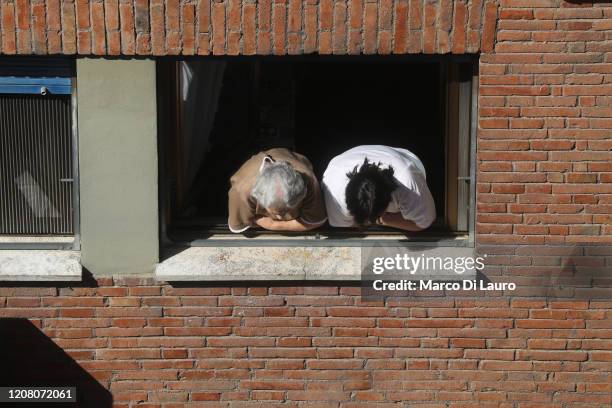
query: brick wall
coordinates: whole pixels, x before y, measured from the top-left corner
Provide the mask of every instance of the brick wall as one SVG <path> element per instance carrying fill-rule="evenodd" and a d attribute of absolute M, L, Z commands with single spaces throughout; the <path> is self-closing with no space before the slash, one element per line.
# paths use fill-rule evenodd
<path fill-rule="evenodd" d="M 261 1 L 213 0 L 182 1 L 178 0 L 98 0 L 94 1 L 26 0 L 10 1 L 2 0 L 2 54 L 148 55 L 209 55 L 295 54 L 310 53 L 332 54 L 449 53 L 491 51 L 493 44 L 498 2 L 490 0 L 459 1 L 387 0 L 376 1 L 366 0 L 333 1 L 329 0 L 265 0 Z"/>
<path fill-rule="evenodd" d="M 569 2 L 550 0 L 507 0 L 501 2 L 494 49 L 489 53 L 481 53 L 480 66 L 478 159 L 478 243 L 544 244 L 612 243 L 612 20 L 612 3 Z"/>
<path fill-rule="evenodd" d="M 4 374 L 9 373 L 13 384 L 26 376 L 25 383 L 62 381 L 67 372 L 91 407 L 109 398 L 104 391 L 110 389 L 116 407 L 136 406 L 159 407 L 197 406 L 202 407 L 397 407 L 405 400 L 415 407 L 571 407 L 605 407 L 611 398 L 611 301 L 589 300 L 547 300 L 524 298 L 463 299 L 442 297 L 437 299 L 389 299 L 384 303 L 362 303 L 356 287 L 174 287 L 140 279 L 99 279 L 97 287 L 65 288 L 0 288 L 0 316 L 24 317 L 30 320 L 25 326 L 18 321 L 0 320 L 0 327 L 6 330 L 0 350 Z M 61 347 L 90 377 L 71 373 L 71 369 L 45 370 L 51 364 L 44 358 L 53 347 Z M 51 347 L 30 333 L 38 329 L 52 340 Z M 63 363 L 56 357 L 55 367 Z"/>
<path fill-rule="evenodd" d="M 143 406 L 182 406 L 185 400 L 202 407 L 283 406 L 336 407 L 396 407 L 404 400 L 417 407 L 495 406 L 506 407 L 605 407 L 612 397 L 610 369 L 612 337 L 610 293 L 611 249 L 589 244 L 611 244 L 612 148 L 612 3 L 552 0 L 390 1 L 126 1 L 0 0 L 2 54 L 161 55 L 171 54 L 428 53 L 480 53 L 477 239 L 482 251 L 490 254 L 488 276 L 492 281 L 510 275 L 523 286 L 520 297 L 479 299 L 450 296 L 389 301 L 385 304 L 362 303 L 357 288 L 328 286 L 268 287 L 174 287 L 145 280 L 117 279 L 86 282 L 80 287 L 0 287 L 0 316 L 26 319 L 0 320 L 5 326 L 1 361 L 18 361 L 12 379 L 17 378 L 34 359 L 18 350 L 55 350 L 56 359 L 37 371 L 44 382 L 59 375 L 47 369 L 63 361 L 95 401 L 108 401 L 107 388 L 118 407 L 143 400 Z M 533 286 L 547 287 L 552 281 L 560 287 L 553 300 Z"/>

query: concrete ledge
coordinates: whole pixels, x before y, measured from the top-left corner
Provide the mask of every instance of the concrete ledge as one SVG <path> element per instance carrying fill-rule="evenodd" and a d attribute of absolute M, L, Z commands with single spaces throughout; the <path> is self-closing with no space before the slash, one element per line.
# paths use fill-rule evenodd
<path fill-rule="evenodd" d="M 80 253 L 77 251 L 55 250 L 4 250 L 0 252 L 0 281 L 81 281 L 82 277 L 82 267 L 80 261 Z"/>
<path fill-rule="evenodd" d="M 158 264 L 156 268 L 156 279 L 164 281 L 281 281 L 318 280 L 359 281 L 361 277 L 361 265 L 362 253 L 366 257 L 373 248 L 347 247 L 261 247 L 246 246 L 242 247 L 190 247 Z M 404 253 L 408 251 L 414 257 L 423 255 L 428 256 L 458 257 L 472 256 L 474 248 L 432 247 L 428 248 L 417 247 L 409 249 L 401 248 Z M 459 275 L 446 271 L 435 271 L 426 275 L 414 275 L 409 278 L 419 279 L 456 280 L 473 278 L 476 273 L 472 270 Z M 383 248 L 392 253 L 394 248 Z"/>

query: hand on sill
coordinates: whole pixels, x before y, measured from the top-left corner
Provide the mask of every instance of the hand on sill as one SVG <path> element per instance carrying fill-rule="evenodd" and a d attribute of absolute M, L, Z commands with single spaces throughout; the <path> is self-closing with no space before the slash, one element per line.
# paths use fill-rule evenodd
<path fill-rule="evenodd" d="M 318 227 L 323 224 L 305 224 L 296 219 L 287 221 L 283 221 L 275 220 L 269 217 L 261 217 L 253 220 L 253 225 L 256 225 L 267 230 L 276 231 L 301 232 L 308 231 Z"/>
<path fill-rule="evenodd" d="M 305 224 L 296 219 L 287 221 L 276 220 L 269 217 L 260 217 L 253 220 L 252 226 L 258 226 L 264 229 L 272 231 L 301 232 L 312 230 L 319 227 L 324 224 Z M 389 213 L 385 213 L 377 219 L 376 225 L 393 228 L 405 231 L 414 232 L 422 231 L 424 229 L 416 225 L 413 221 L 404 219 L 400 213 Z"/>
<path fill-rule="evenodd" d="M 376 224 L 379 225 L 414 232 L 424 230 L 413 222 L 414 221 L 404 219 L 400 213 L 391 213 L 387 212 L 380 216 L 377 220 Z"/>

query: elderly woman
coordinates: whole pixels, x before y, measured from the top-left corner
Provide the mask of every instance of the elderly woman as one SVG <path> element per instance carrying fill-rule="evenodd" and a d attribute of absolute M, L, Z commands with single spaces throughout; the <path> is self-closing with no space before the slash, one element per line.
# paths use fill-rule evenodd
<path fill-rule="evenodd" d="M 228 226 L 233 233 L 240 233 L 255 225 L 268 230 L 297 232 L 311 230 L 323 224 L 326 220 L 325 207 L 319 184 L 313 172 L 311 163 L 304 156 L 282 148 L 278 148 L 265 151 L 250 157 L 230 179 L 231 187 L 229 193 L 229 213 Z"/>

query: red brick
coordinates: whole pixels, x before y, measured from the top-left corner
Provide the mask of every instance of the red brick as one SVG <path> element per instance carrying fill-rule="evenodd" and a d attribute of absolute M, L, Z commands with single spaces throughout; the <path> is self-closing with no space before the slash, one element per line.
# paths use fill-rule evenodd
<path fill-rule="evenodd" d="M 173 55 L 177 52 L 176 48 L 177 46 L 176 42 L 178 38 L 176 31 L 167 31 L 164 26 L 165 22 L 165 15 L 163 9 L 163 3 L 161 0 L 157 0 L 157 4 L 151 2 L 151 44 L 153 55 L 164 55 L 168 54 Z"/>
<path fill-rule="evenodd" d="M 373 54 L 376 52 L 377 44 L 377 4 L 365 2 L 364 19 L 364 26 L 363 30 L 364 42 L 364 47 L 363 52 L 366 54 Z"/>
<path fill-rule="evenodd" d="M 191 4 L 186 4 L 182 6 L 181 13 L 182 51 L 183 55 L 193 55 L 195 52 L 195 6 Z"/>
<path fill-rule="evenodd" d="M 244 34 L 243 39 L 243 53 L 246 55 L 252 55 L 256 53 L 256 23 L 255 19 L 256 15 L 256 8 L 254 4 L 248 3 L 243 5 L 242 14 L 242 21 Z"/>
<path fill-rule="evenodd" d="M 394 7 L 395 23 L 393 29 L 393 34 L 394 46 L 393 53 L 398 54 L 406 53 L 407 49 L 408 31 L 408 0 L 403 0 L 394 2 Z"/>
<path fill-rule="evenodd" d="M 533 349 L 557 350 L 561 350 L 565 349 L 567 344 L 566 340 L 556 339 L 528 339 L 528 348 Z"/>
<path fill-rule="evenodd" d="M 480 120 L 480 127 L 482 128 L 497 129 L 504 128 L 508 128 L 509 120 L 505 118 L 484 118 Z"/>
<path fill-rule="evenodd" d="M 526 9 L 502 9 L 500 12 L 500 19 L 522 19 L 533 20 L 533 11 Z"/>
<path fill-rule="evenodd" d="M 105 22 L 106 24 L 107 36 L 111 35 L 116 32 L 119 28 L 119 19 L 118 0 L 104 0 Z"/>
<path fill-rule="evenodd" d="M 471 339 L 460 338 L 456 339 L 451 339 L 450 343 L 452 347 L 463 348 L 472 348 L 470 349 L 479 348 L 485 348 L 485 340 L 483 339 Z"/>
<path fill-rule="evenodd" d="M 97 358 L 108 360 L 119 359 L 128 359 L 132 358 L 143 359 L 159 358 L 161 354 L 160 349 L 97 349 L 96 354 Z"/>
<path fill-rule="evenodd" d="M 68 308 L 66 309 L 61 309 L 59 312 L 60 316 L 66 318 L 88 318 L 94 316 L 94 309 L 90 308 Z"/>
<path fill-rule="evenodd" d="M 378 42 L 377 49 L 379 55 L 389 55 L 392 51 L 392 39 L 390 31 L 380 31 L 378 37 Z"/>
<path fill-rule="evenodd" d="M 17 40 L 17 52 L 23 54 L 28 54 L 31 52 L 31 48 L 30 17 L 30 5 L 28 0 L 17 0 L 14 2 L 15 8 L 15 20 Z"/>
<path fill-rule="evenodd" d="M 17 0 L 13 3 L 15 3 L 15 7 L 16 21 L 17 29 L 22 30 L 30 30 L 30 2 L 26 0 Z"/>
<path fill-rule="evenodd" d="M 317 23 L 317 18 L 316 14 L 317 10 L 317 5 L 308 4 L 304 4 L 304 46 L 304 53 L 311 53 L 315 51 L 317 46 L 317 34 L 318 30 Z"/>
<path fill-rule="evenodd" d="M 225 54 L 225 36 L 226 24 L 225 26 L 226 18 L 225 14 L 226 12 L 226 8 L 225 3 L 212 2 L 212 50 L 213 54 L 217 55 L 221 55 Z"/>
<path fill-rule="evenodd" d="M 13 298 L 9 297 L 6 301 L 6 307 L 39 307 L 41 304 L 40 298 Z"/>
<path fill-rule="evenodd" d="M 345 2 L 335 2 L 333 10 L 333 54 L 346 54 L 347 30 L 347 7 Z"/>
<path fill-rule="evenodd" d="M 147 54 L 152 51 L 151 50 L 151 37 L 149 34 L 145 33 L 138 33 L 136 36 L 136 54 L 138 55 L 142 55 Z"/>
<path fill-rule="evenodd" d="M 46 21 L 46 12 L 45 5 L 41 3 L 35 3 L 31 5 L 31 19 L 32 25 L 31 29 L 33 38 L 32 47 L 35 54 L 47 54 Z"/>
<path fill-rule="evenodd" d="M 481 91 L 481 95 L 514 95 L 535 96 L 550 95 L 550 90 L 548 86 L 503 86 L 486 86 L 482 87 Z M 553 111 L 557 113 L 563 112 L 560 110 Z"/>
<path fill-rule="evenodd" d="M 15 17 L 14 2 L 2 2 L 0 5 L 0 10 L 2 14 L 1 18 L 2 26 L 1 25 L 2 52 L 6 54 L 12 54 L 16 53 L 15 24 Z"/>
<path fill-rule="evenodd" d="M 494 40 L 496 27 L 497 15 L 497 9 L 498 7 L 496 3 L 491 1 L 486 1 L 484 8 L 484 20 L 482 30 L 482 39 L 481 50 L 484 52 L 491 52 L 494 47 Z"/>
<path fill-rule="evenodd" d="M 143 318 L 118 318 L 116 319 L 112 319 L 112 324 L 118 327 L 143 327 L 147 324 L 147 320 Z"/>
<path fill-rule="evenodd" d="M 437 25 L 436 42 L 437 40 L 436 52 L 443 54 L 450 52 L 451 46 L 450 32 L 452 27 L 452 18 L 454 1 L 448 0 L 442 0 L 439 5 L 437 19 Z"/>
<path fill-rule="evenodd" d="M 437 4 L 430 2 L 424 2 L 423 35 L 423 52 L 427 54 L 431 54 L 435 52 L 436 36 L 436 25 Z"/>
<path fill-rule="evenodd" d="M 467 52 L 474 52 L 480 48 L 480 32 L 482 25 L 482 18 L 483 0 L 474 0 L 468 3 L 469 7 L 468 27 L 467 36 L 468 41 L 467 46 Z"/>
<path fill-rule="evenodd" d="M 135 52 L 134 13 L 131 5 L 124 3 L 119 3 L 120 32 L 121 52 L 126 55 L 133 55 Z M 138 289 L 137 287 L 132 290 Z"/>
<path fill-rule="evenodd" d="M 585 361 L 588 357 L 587 353 L 583 352 L 573 351 L 551 351 L 521 350 L 517 350 L 517 359 L 522 360 L 533 360 L 556 361 Z"/>
<path fill-rule="evenodd" d="M 240 26 L 241 2 L 237 0 L 225 0 L 226 6 L 226 23 L 229 31 L 235 31 L 239 30 Z M 177 21 L 178 24 L 178 18 Z"/>

